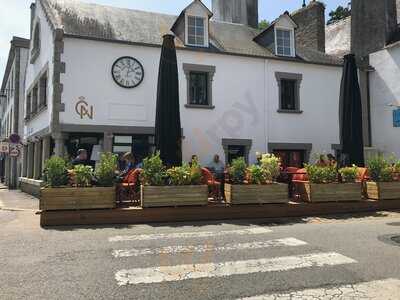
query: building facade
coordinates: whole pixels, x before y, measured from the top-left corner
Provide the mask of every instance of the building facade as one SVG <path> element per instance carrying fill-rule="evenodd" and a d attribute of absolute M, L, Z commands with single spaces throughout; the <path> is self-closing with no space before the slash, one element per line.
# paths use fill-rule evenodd
<path fill-rule="evenodd" d="M 399 20 L 400 0 L 394 0 L 376 1 L 372 0 L 352 0 L 352 16 L 327 27 L 327 52 L 333 55 L 343 55 L 351 52 L 356 55 L 359 69 L 359 78 L 362 96 L 363 108 L 364 140 L 366 147 L 370 147 L 373 153 L 381 153 L 387 156 L 395 155 L 400 158 L 400 89 L 397 83 L 400 76 L 399 66 L 400 56 L 400 42 Z"/>
<path fill-rule="evenodd" d="M 10 136 L 14 135 L 23 136 L 23 115 L 25 99 L 24 89 L 25 85 L 25 73 L 27 64 L 29 44 L 29 40 L 14 36 L 10 44 L 10 49 L 5 72 L 0 92 L 2 96 L 0 105 L 1 125 L 1 140 L 8 143 Z M 1 177 L 9 188 L 14 189 L 18 187 L 18 179 L 21 175 L 22 165 L 22 154 L 19 150 L 19 146 L 15 145 L 17 152 L 10 155 L 10 153 L 1 153 L 0 168 Z"/>
<path fill-rule="evenodd" d="M 173 33 L 176 37 L 180 89 L 181 119 L 183 130 L 183 158 L 188 161 L 193 154 L 197 154 L 204 165 L 217 153 L 228 162 L 238 156 L 243 156 L 250 162 L 254 162 L 256 152 L 278 152 L 287 164 L 298 165 L 308 161 L 314 153 L 333 152 L 339 142 L 338 105 L 341 71 L 341 60 L 325 53 L 320 29 L 309 30 L 310 36 L 297 24 L 303 24 L 302 19 L 312 15 L 324 18 L 324 5 L 316 1 L 292 14 L 284 13 L 262 32 L 255 28 L 254 18 L 258 13 L 256 1 L 246 1 L 247 9 L 238 14 L 236 6 L 231 6 L 230 1 L 213 1 L 213 12 L 200 1 L 195 0 L 177 16 L 122 9 L 72 1 L 38 0 L 32 5 L 31 40 L 25 87 L 24 165 L 22 176 L 39 180 L 46 159 L 53 154 L 72 157 L 80 147 L 87 149 L 93 160 L 97 159 L 93 149 L 118 153 L 133 151 L 142 159 L 154 150 L 154 134 L 158 71 L 163 34 Z M 315 22 L 314 26 L 321 26 L 321 22 Z"/>

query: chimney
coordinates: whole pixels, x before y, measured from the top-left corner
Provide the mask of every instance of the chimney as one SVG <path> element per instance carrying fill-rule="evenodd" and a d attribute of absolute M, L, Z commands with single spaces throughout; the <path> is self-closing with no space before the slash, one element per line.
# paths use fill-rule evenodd
<path fill-rule="evenodd" d="M 358 57 L 364 57 L 371 53 L 381 49 L 388 43 L 397 27 L 397 17 L 396 0 L 352 0 L 352 20 L 351 37 L 352 43 L 351 48 L 353 53 Z"/>
<path fill-rule="evenodd" d="M 30 19 L 30 36 L 32 40 L 33 29 L 33 25 L 35 24 L 33 24 L 36 12 L 36 5 L 35 3 L 31 3 L 30 10 L 31 10 Z"/>
<path fill-rule="evenodd" d="M 325 5 L 318 1 L 313 0 L 309 4 L 295 12 L 291 16 L 292 18 L 298 26 L 296 33 L 296 44 L 300 47 L 304 48 L 308 48 L 320 51 L 325 53 Z"/>
<path fill-rule="evenodd" d="M 212 0 L 212 10 L 214 15 L 214 19 L 218 21 L 222 21 L 226 22 L 242 24 L 256 28 L 258 28 L 259 23 L 258 12 L 258 0 Z"/>

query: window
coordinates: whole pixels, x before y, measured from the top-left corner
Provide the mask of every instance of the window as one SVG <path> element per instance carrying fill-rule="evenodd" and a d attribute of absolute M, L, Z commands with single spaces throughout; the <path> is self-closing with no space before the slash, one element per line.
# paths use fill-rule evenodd
<path fill-rule="evenodd" d="M 212 101 L 212 84 L 215 72 L 215 66 L 211 66 L 188 64 L 183 64 L 183 68 L 187 79 L 187 103 L 186 107 L 191 108 L 206 108 L 210 109 L 214 108 Z"/>
<path fill-rule="evenodd" d="M 292 30 L 276 29 L 276 51 L 277 55 L 286 56 L 293 56 L 292 50 L 293 46 L 292 37 Z"/>
<path fill-rule="evenodd" d="M 33 35 L 33 41 L 31 53 L 31 63 L 34 63 L 38 56 L 39 56 L 40 50 L 40 43 L 41 45 L 40 36 L 40 24 L 38 21 L 35 25 Z"/>
<path fill-rule="evenodd" d="M 29 93 L 26 99 L 26 108 L 25 119 L 29 119 L 31 112 L 31 93 Z"/>
<path fill-rule="evenodd" d="M 38 86 L 36 85 L 33 89 L 32 93 L 31 106 L 31 113 L 34 114 L 37 112 L 38 106 Z"/>
<path fill-rule="evenodd" d="M 252 145 L 252 140 L 242 139 L 222 139 L 222 145 L 224 150 L 225 156 L 225 160 L 226 164 L 230 164 L 233 160 L 240 157 L 244 157 L 246 163 L 249 163 L 249 156 Z"/>
<path fill-rule="evenodd" d="M 280 106 L 282 110 L 296 110 L 296 101 L 295 97 L 296 81 L 294 80 L 282 79 L 281 82 L 281 89 L 280 102 L 281 100 Z"/>
<path fill-rule="evenodd" d="M 39 103 L 39 108 L 41 108 L 47 106 L 47 73 L 40 78 L 40 81 L 39 86 L 40 84 L 39 93 L 40 100 Z"/>
<path fill-rule="evenodd" d="M 207 91 L 208 79 L 207 80 L 208 75 L 207 73 L 195 72 L 191 72 L 190 75 L 190 94 L 189 103 L 195 105 L 209 105 L 208 100 L 208 95 Z"/>
<path fill-rule="evenodd" d="M 201 17 L 189 16 L 187 18 L 188 25 L 187 26 L 187 42 L 189 45 L 196 46 L 205 46 L 205 19 Z"/>
<path fill-rule="evenodd" d="M 279 104 L 278 113 L 303 113 L 300 109 L 300 88 L 302 80 L 302 74 L 285 73 L 277 72 L 275 75 L 277 80 L 279 91 Z"/>

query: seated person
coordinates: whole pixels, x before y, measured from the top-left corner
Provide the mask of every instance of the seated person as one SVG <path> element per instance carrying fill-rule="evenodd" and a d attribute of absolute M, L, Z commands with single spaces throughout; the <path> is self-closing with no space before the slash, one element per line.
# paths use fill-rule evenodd
<path fill-rule="evenodd" d="M 188 163 L 191 168 L 193 164 L 193 162 L 198 163 L 199 162 L 198 157 L 197 155 L 192 155 L 191 159 L 192 160 Z"/>
<path fill-rule="evenodd" d="M 120 174 L 119 177 L 123 179 L 130 171 L 135 169 L 135 159 L 134 155 L 130 152 L 128 152 L 124 154 L 122 158 L 123 159 L 125 163 L 125 167 Z"/>
<path fill-rule="evenodd" d="M 213 159 L 213 161 L 209 164 L 208 168 L 213 174 L 215 178 L 220 180 L 224 178 L 224 175 L 225 167 L 220 158 L 218 154 L 216 154 Z"/>
<path fill-rule="evenodd" d="M 71 163 L 74 167 L 78 165 L 82 165 L 89 166 L 91 165 L 89 161 L 88 160 L 88 155 L 87 150 L 83 149 L 79 149 L 77 153 L 77 157 L 73 160 L 72 161 Z"/>

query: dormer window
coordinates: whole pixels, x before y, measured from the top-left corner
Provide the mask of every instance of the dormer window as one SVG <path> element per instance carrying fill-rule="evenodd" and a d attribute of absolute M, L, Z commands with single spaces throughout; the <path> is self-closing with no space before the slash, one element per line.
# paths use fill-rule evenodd
<path fill-rule="evenodd" d="M 206 22 L 205 18 L 196 16 L 189 16 L 188 14 L 187 19 L 187 44 L 193 46 L 199 46 L 203 47 L 206 46 L 205 43 L 206 38 L 205 37 L 206 28 L 205 27 Z"/>
<path fill-rule="evenodd" d="M 293 55 L 294 49 L 293 45 L 294 43 L 292 37 L 292 32 L 291 30 L 283 29 L 278 29 L 277 27 L 276 32 L 276 54 L 280 56 L 295 56 Z"/>

